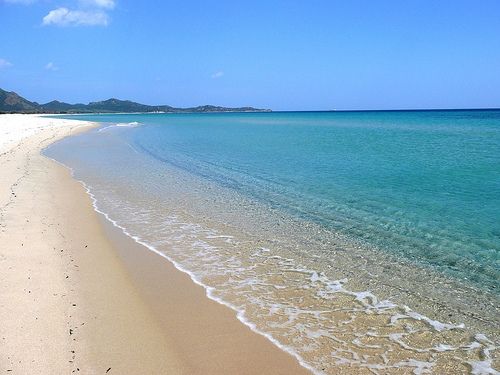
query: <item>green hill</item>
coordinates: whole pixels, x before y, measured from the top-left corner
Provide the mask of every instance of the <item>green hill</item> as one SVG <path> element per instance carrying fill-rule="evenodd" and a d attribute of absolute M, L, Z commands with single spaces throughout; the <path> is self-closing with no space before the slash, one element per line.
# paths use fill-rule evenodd
<path fill-rule="evenodd" d="M 40 106 L 37 102 L 31 102 L 25 99 L 14 92 L 8 92 L 4 90 L 0 89 L 0 111 L 5 112 L 19 112 L 23 113 L 30 112 L 39 112 Z"/>
<path fill-rule="evenodd" d="M 259 109 L 252 107 L 241 107 L 231 108 L 218 106 L 208 105 L 186 108 L 177 108 L 166 105 L 154 106 L 139 103 L 127 100 L 121 100 L 113 98 L 103 101 L 91 102 L 88 104 L 71 104 L 62 102 L 55 100 L 42 105 L 35 102 L 31 102 L 14 92 L 10 92 L 0 89 L 0 112 L 5 113 L 122 113 L 145 112 L 188 113 L 227 112 L 262 112 L 271 110 Z"/>

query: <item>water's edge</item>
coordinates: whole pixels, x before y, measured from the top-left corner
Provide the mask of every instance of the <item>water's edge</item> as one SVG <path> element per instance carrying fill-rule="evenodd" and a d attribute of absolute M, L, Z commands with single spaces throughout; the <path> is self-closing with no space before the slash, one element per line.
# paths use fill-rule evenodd
<path fill-rule="evenodd" d="M 97 214 L 101 215 L 104 219 L 126 236 L 149 251 L 153 252 L 172 264 L 179 271 L 188 275 L 193 283 L 202 287 L 205 291 L 206 297 L 220 304 L 229 308 L 235 312 L 238 320 L 254 332 L 263 336 L 280 349 L 296 358 L 300 365 L 315 374 L 320 375 L 324 373 L 315 369 L 311 366 L 296 352 L 291 348 L 282 344 L 271 335 L 258 329 L 255 324 L 246 319 L 244 310 L 240 310 L 235 306 L 213 295 L 213 288 L 203 283 L 195 274 L 181 266 L 179 263 L 167 255 L 159 251 L 152 246 L 143 241 L 140 237 L 134 235 L 128 232 L 127 229 L 120 225 L 106 213 L 99 209 L 96 198 L 84 181 L 77 179 L 72 168 L 52 158 L 44 153 L 42 149 L 42 155 L 68 170 L 74 180 L 80 183 L 91 200 L 93 208 Z"/>
<path fill-rule="evenodd" d="M 44 151 L 41 153 L 52 160 L 68 169 L 74 179 L 81 183 L 91 200 L 95 211 L 123 233 L 139 244 L 170 262 L 180 271 L 187 274 L 195 284 L 199 285 L 205 289 L 206 296 L 212 300 L 227 307 L 235 311 L 238 320 L 247 326 L 253 331 L 265 337 L 278 347 L 296 358 L 302 366 L 316 374 L 323 374 L 323 372 L 313 367 L 298 353 L 292 348 L 282 343 L 270 334 L 261 330 L 246 317 L 246 312 L 234 305 L 215 295 L 214 288 L 206 284 L 192 272 L 184 267 L 172 258 L 149 244 L 142 238 L 129 232 L 125 227 L 112 218 L 107 213 L 100 209 L 97 199 L 85 182 L 76 178 L 74 170 L 70 167 L 46 155 Z M 483 374 L 497 374 L 496 370 L 492 368 L 492 360 L 490 356 L 490 352 L 497 348 L 487 339 L 492 345 L 487 344 L 484 352 L 485 356 L 485 360 L 477 363 L 470 363 L 472 373 Z M 454 326 L 436 321 L 412 311 L 408 308 L 407 312 L 418 320 L 424 321 L 435 328 L 440 327 L 447 329 L 461 328 L 461 326 Z M 427 367 L 421 367 L 417 364 L 414 365 L 415 371 L 425 371 Z M 360 292 L 366 297 L 374 298 L 377 301 L 376 297 L 367 292 Z M 477 342 L 479 346 L 479 341 L 485 342 L 481 337 Z M 353 294 L 360 294 L 357 292 L 349 292 Z M 385 303 L 389 303 L 389 301 L 379 301 Z"/>

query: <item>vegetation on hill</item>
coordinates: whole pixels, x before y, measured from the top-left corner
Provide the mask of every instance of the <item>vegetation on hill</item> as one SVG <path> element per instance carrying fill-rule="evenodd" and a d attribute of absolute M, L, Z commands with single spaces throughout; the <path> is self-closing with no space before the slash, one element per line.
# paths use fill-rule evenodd
<path fill-rule="evenodd" d="M 166 105 L 154 106 L 142 104 L 127 100 L 121 100 L 113 98 L 103 101 L 91 102 L 88 104 L 72 104 L 61 102 L 56 100 L 43 104 L 29 101 L 14 92 L 10 92 L 0 89 L 0 112 L 7 113 L 122 113 L 145 112 L 188 113 L 227 112 L 262 112 L 271 110 L 260 109 L 249 107 L 242 107 L 232 108 L 208 105 L 186 108 L 177 108 Z"/>

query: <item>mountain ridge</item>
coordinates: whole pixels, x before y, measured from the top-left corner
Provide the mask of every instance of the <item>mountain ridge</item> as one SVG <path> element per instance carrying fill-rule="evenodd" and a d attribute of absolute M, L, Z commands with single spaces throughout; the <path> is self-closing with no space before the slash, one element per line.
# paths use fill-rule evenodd
<path fill-rule="evenodd" d="M 247 106 L 243 107 L 228 107 L 209 105 L 203 105 L 194 107 L 180 108 L 174 107 L 167 105 L 158 105 L 156 106 L 138 103 L 133 101 L 111 98 L 106 100 L 89 102 L 88 104 L 80 103 L 72 104 L 54 100 L 44 104 L 30 101 L 16 93 L 7 91 L 0 88 L 0 113 L 56 113 L 60 114 L 69 113 L 133 113 L 137 112 L 146 113 L 156 113 L 160 112 L 167 113 L 203 113 L 226 112 L 269 112 L 272 110 L 266 109 L 261 109 Z"/>

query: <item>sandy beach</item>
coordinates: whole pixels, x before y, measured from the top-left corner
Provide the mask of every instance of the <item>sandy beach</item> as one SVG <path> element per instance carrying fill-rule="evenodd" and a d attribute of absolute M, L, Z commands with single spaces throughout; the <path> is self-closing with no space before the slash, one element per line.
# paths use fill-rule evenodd
<path fill-rule="evenodd" d="M 82 185 L 71 177 L 69 170 L 40 154 L 41 150 L 54 141 L 89 128 L 94 124 L 77 121 L 47 118 L 29 115 L 0 115 L 0 372 L 12 374 L 63 374 L 72 373 L 95 374 L 293 374 L 308 373 L 295 359 L 238 321 L 233 311 L 206 298 L 204 290 L 164 260 L 122 235 L 94 211 L 91 200 Z"/>

